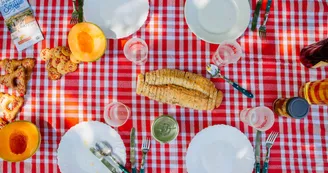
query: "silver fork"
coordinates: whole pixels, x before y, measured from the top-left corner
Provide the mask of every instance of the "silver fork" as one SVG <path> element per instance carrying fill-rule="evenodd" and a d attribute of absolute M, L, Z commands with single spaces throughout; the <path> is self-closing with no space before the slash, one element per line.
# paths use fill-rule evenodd
<path fill-rule="evenodd" d="M 259 31 L 259 35 L 261 39 L 265 39 L 266 37 L 266 22 L 267 24 L 269 14 L 272 1 L 273 0 L 268 0 L 267 4 L 266 9 L 264 20 L 262 25 L 260 26 Z"/>
<path fill-rule="evenodd" d="M 147 138 L 143 140 L 141 149 L 142 151 L 142 159 L 140 173 L 144 173 L 145 166 L 146 156 L 150 148 L 150 142 L 151 142 L 150 138 Z"/>
<path fill-rule="evenodd" d="M 266 141 L 266 147 L 267 149 L 266 156 L 264 164 L 262 171 L 262 173 L 267 173 L 268 171 L 268 166 L 270 155 L 270 150 L 273 145 L 274 142 L 279 134 L 278 132 L 271 132 Z"/>
<path fill-rule="evenodd" d="M 73 0 L 73 9 L 74 7 L 70 22 L 70 24 L 77 24 L 78 22 L 79 13 L 78 12 L 76 9 L 75 3 L 76 5 L 76 0 Z"/>

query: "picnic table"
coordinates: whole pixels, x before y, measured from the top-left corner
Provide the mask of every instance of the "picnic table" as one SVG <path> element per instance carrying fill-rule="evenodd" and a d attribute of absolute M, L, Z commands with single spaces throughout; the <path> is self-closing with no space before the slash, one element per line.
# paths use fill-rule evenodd
<path fill-rule="evenodd" d="M 173 68 L 197 73 L 210 78 L 205 69 L 218 45 L 207 43 L 199 39 L 189 30 L 184 17 L 184 0 L 150 0 L 150 12 L 146 22 L 137 32 L 127 38 L 115 40 L 109 38 L 108 47 L 104 56 L 96 62 L 80 64 L 78 71 L 67 75 L 56 81 L 49 81 L 45 67 L 45 62 L 40 59 L 39 53 L 43 48 L 67 45 L 67 36 L 72 25 L 69 24 L 72 11 L 72 2 L 67 0 L 29 0 L 45 38 L 45 40 L 21 52 L 17 51 L 11 40 L 9 32 L 2 19 L 0 22 L 0 58 L 21 59 L 27 57 L 35 57 L 37 61 L 25 97 L 25 104 L 17 119 L 31 121 L 39 127 L 42 136 L 42 140 L 40 148 L 33 157 L 22 162 L 12 163 L 0 160 L 0 172 L 7 173 L 56 173 L 60 172 L 57 162 L 57 149 L 61 138 L 68 129 L 80 122 L 93 120 L 104 122 L 103 113 L 105 105 L 113 101 L 120 101 L 131 108 L 132 115 L 126 124 L 116 129 L 121 136 L 129 153 L 130 129 L 136 127 L 137 158 L 139 167 L 141 159 L 141 147 L 142 139 L 150 136 L 151 124 L 155 118 L 163 114 L 170 114 L 179 122 L 180 132 L 177 139 L 168 144 L 162 144 L 152 139 L 151 146 L 146 165 L 148 173 L 179 173 L 186 172 L 185 158 L 189 143 L 198 132 L 209 126 L 219 124 L 225 124 L 233 126 L 244 132 L 254 146 L 256 130 L 240 121 L 239 112 L 245 108 L 263 105 L 271 108 L 275 99 L 283 97 L 293 97 L 298 95 L 298 91 L 301 85 L 306 82 L 324 79 L 328 77 L 327 68 L 311 69 L 305 68 L 299 61 L 300 50 L 305 46 L 328 37 L 328 2 L 323 0 L 285 0 L 273 1 L 270 15 L 267 25 L 267 40 L 261 40 L 257 32 L 250 31 L 250 26 L 238 40 L 245 54 L 237 63 L 222 67 L 222 73 L 253 92 L 256 98 L 250 99 L 244 96 L 221 79 L 211 78 L 217 88 L 224 92 L 224 100 L 220 107 L 212 111 L 199 111 L 160 103 L 136 94 L 136 82 L 138 73 L 164 68 Z M 274 126 L 267 132 L 262 134 L 263 139 L 273 130 L 280 133 L 271 151 L 269 172 L 280 173 L 323 173 L 328 171 L 328 107 L 312 105 L 309 115 L 305 118 L 300 120 L 276 116 Z M 123 48 L 125 41 L 133 37 L 143 38 L 149 46 L 148 62 L 143 66 L 136 66 L 126 59 L 123 53 Z M 265 155 L 265 140 L 262 140 L 262 159 Z M 252 12 L 255 8 L 256 0 L 250 0 Z M 12 92 L 7 88 L 0 86 L 2 92 Z M 263 20 L 262 12 L 258 22 Z"/>

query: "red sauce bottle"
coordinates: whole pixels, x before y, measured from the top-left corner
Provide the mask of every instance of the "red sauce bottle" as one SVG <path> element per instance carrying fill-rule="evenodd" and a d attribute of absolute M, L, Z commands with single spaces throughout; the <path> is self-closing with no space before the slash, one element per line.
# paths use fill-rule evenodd
<path fill-rule="evenodd" d="M 305 47 L 301 50 L 300 59 L 301 63 L 306 67 L 311 68 L 318 68 L 324 66 L 328 66 L 328 38 L 326 39 L 313 44 L 309 45 Z"/>

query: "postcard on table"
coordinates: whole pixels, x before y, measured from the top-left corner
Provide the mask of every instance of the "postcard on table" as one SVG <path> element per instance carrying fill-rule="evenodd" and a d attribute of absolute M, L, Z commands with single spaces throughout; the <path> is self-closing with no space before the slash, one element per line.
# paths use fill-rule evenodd
<path fill-rule="evenodd" d="M 11 37 L 18 51 L 21 51 L 35 44 L 44 39 L 42 33 L 38 24 L 33 14 L 33 12 L 27 0 L 0 0 L 0 11 L 11 34 Z"/>

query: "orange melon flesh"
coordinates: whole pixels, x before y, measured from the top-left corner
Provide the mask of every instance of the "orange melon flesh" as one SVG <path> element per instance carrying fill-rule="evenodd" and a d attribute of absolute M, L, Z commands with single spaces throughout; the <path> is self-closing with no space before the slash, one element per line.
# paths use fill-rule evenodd
<path fill-rule="evenodd" d="M 1 158 L 7 161 L 16 162 L 25 160 L 32 156 L 40 146 L 41 136 L 39 131 L 37 127 L 33 124 L 27 121 L 16 121 L 7 125 L 2 129 L 0 131 L 0 140 L 1 138 L 0 147 L 0 158 Z"/>
<path fill-rule="evenodd" d="M 70 31 L 68 36 L 68 40 L 69 46 L 71 51 L 74 55 L 76 59 L 85 62 L 92 62 L 97 60 L 102 57 L 106 49 L 107 45 L 107 40 L 103 32 L 99 27 L 94 24 L 87 22 L 83 22 L 75 25 L 73 27 Z"/>

